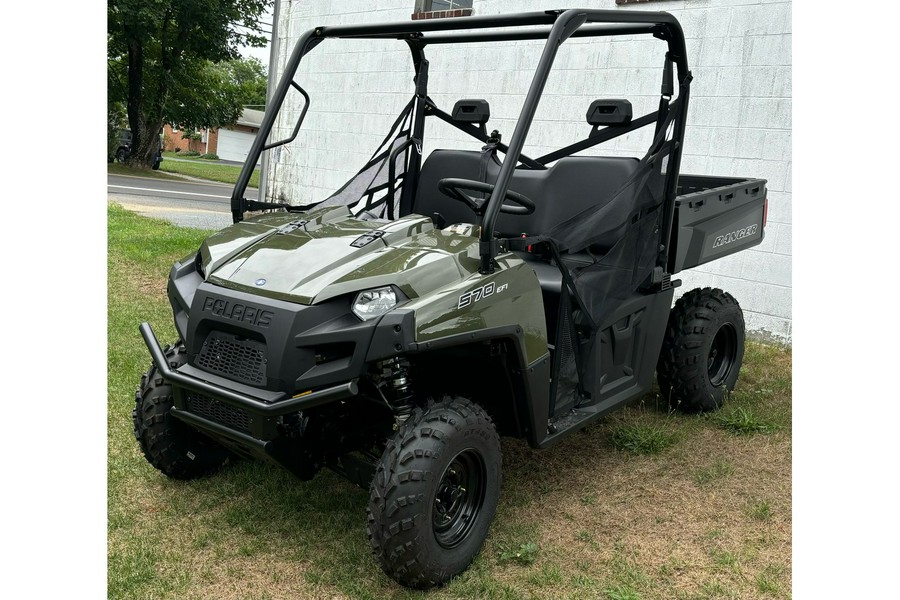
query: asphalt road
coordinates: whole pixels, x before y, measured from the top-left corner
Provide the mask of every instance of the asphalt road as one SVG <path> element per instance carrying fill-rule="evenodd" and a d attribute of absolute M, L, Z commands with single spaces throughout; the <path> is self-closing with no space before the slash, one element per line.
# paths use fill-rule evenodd
<path fill-rule="evenodd" d="M 230 199 L 233 185 L 157 179 L 108 174 L 108 201 L 117 203 L 128 209 L 143 215 L 164 219 L 177 225 L 205 229 L 220 229 L 231 224 Z M 257 199 L 257 190 L 249 188 L 244 196 L 248 199 Z"/>

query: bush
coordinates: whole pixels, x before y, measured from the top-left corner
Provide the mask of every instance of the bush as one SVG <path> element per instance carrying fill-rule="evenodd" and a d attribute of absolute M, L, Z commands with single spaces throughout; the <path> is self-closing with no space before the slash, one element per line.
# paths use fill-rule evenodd
<path fill-rule="evenodd" d="M 200 153 L 196 151 L 190 150 L 181 153 L 183 157 L 184 156 L 191 157 L 196 157 L 200 156 Z"/>
<path fill-rule="evenodd" d="M 174 150 L 175 153 L 179 153 L 181 152 L 181 148 L 180 147 L 176 147 Z"/>
<path fill-rule="evenodd" d="M 199 157 L 202 159 L 213 160 L 218 160 L 219 158 L 217 154 L 213 153 L 205 153 L 207 154 L 203 154 Z"/>

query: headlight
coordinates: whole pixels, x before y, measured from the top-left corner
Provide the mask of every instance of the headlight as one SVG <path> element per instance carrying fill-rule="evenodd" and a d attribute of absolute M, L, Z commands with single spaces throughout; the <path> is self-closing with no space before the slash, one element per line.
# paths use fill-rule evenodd
<path fill-rule="evenodd" d="M 397 297 L 392 287 L 388 286 L 364 291 L 357 294 L 352 307 L 352 312 L 362 320 L 369 320 L 375 318 L 384 314 L 393 308 L 397 303 Z"/>

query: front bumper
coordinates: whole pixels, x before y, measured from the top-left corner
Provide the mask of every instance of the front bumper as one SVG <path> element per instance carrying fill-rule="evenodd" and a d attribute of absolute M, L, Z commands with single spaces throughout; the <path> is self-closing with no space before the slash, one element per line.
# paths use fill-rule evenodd
<path fill-rule="evenodd" d="M 140 332 L 161 376 L 173 385 L 174 403 L 171 415 L 203 432 L 238 453 L 271 460 L 302 476 L 306 473 L 306 466 L 298 462 L 298 457 L 277 440 L 279 419 L 284 415 L 310 409 L 324 404 L 357 396 L 358 390 L 356 380 L 291 397 L 285 394 L 268 392 L 264 398 L 233 389 L 233 382 L 227 387 L 221 384 L 226 380 L 205 374 L 200 379 L 195 373 L 203 373 L 186 365 L 174 370 L 166 360 L 164 352 L 150 325 L 142 322 Z M 208 407 L 215 407 L 215 413 L 229 415 L 233 418 L 220 419 L 210 418 Z M 207 409 L 205 413 L 193 409 L 193 403 L 200 398 Z"/>
<path fill-rule="evenodd" d="M 260 417 L 269 418 L 305 410 L 334 401 L 352 397 L 358 395 L 358 388 L 355 380 L 342 384 L 289 398 L 281 393 L 270 395 L 270 400 L 264 400 L 172 369 L 168 364 L 161 346 L 150 325 L 145 322 L 140 325 L 140 332 L 151 355 L 153 361 L 163 378 L 176 386 L 202 394 L 211 396 L 228 404 Z"/>

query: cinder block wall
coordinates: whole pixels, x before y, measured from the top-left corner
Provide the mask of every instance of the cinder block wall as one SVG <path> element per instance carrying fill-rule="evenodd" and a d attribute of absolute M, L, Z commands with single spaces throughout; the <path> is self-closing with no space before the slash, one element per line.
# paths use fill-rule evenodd
<path fill-rule="evenodd" d="M 682 173 L 762 177 L 769 181 L 769 214 L 765 240 L 760 246 L 681 274 L 683 291 L 700 286 L 718 286 L 732 293 L 743 306 L 748 327 L 760 336 L 787 342 L 791 341 L 791 2 L 778 0 L 655 0 L 617 5 L 615 0 L 594 0 L 576 5 L 617 10 L 662 10 L 673 13 L 682 23 L 694 78 Z M 407 49 L 396 42 L 327 41 L 307 56 L 296 79 L 312 95 L 312 107 L 294 146 L 272 152 L 267 197 L 299 204 L 324 198 L 343 184 L 368 158 L 412 94 L 411 63 Z M 654 111 L 659 100 L 662 42 L 627 37 L 606 41 L 575 39 L 563 44 L 523 152 L 537 156 L 587 136 L 584 114 L 593 99 L 624 97 L 632 101 L 636 115 Z M 541 50 L 542 41 L 428 48 L 430 67 L 429 94 L 446 111 L 461 97 L 488 98 L 493 113 L 489 125 L 510 137 Z M 275 72 L 280 73 L 294 44 L 303 32 L 315 26 L 410 19 L 415 0 L 320 0 L 314 3 L 281 0 L 278 27 L 281 48 Z M 555 8 L 558 4 L 530 0 L 473 0 L 476 16 Z M 429 118 L 425 152 L 441 147 L 478 148 L 479 143 Z M 649 132 L 637 132 L 602 146 L 602 154 L 639 156 L 647 149 Z M 285 135 L 292 129 L 301 104 L 295 94 L 276 135 Z"/>

